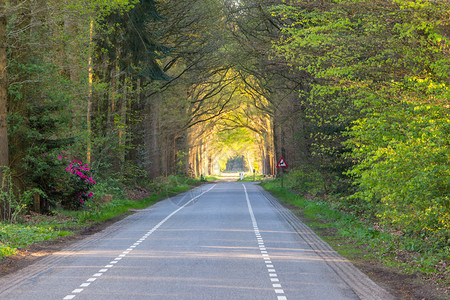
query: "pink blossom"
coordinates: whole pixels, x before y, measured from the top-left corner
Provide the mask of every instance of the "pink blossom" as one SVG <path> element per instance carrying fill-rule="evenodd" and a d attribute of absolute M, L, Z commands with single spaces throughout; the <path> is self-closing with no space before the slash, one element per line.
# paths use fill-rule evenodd
<path fill-rule="evenodd" d="M 93 197 L 93 193 L 91 191 L 88 195 L 88 197 L 91 197 L 89 198 Z"/>
<path fill-rule="evenodd" d="M 59 158 L 57 159 L 62 160 L 62 157 L 60 156 L 57 157 Z"/>

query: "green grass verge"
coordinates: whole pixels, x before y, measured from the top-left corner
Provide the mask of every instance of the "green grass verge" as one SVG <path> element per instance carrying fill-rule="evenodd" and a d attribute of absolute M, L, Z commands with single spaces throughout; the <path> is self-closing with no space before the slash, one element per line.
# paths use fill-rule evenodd
<path fill-rule="evenodd" d="M 242 180 L 239 179 L 238 181 L 245 182 L 262 181 L 263 177 L 263 175 L 259 174 L 255 175 L 255 180 L 253 174 L 244 174 L 244 179 Z"/>
<path fill-rule="evenodd" d="M 279 180 L 262 182 L 261 185 L 283 203 L 294 205 L 296 212 L 300 214 L 305 222 L 309 226 L 320 236 L 342 255 L 351 259 L 355 257 L 381 261 L 385 265 L 397 268 L 401 271 L 408 274 L 419 272 L 425 276 L 446 271 L 436 268 L 442 262 L 449 262 L 449 248 L 435 249 L 423 241 L 405 236 L 399 236 L 374 229 L 371 225 L 364 222 L 363 218 L 344 213 L 338 210 L 330 202 L 308 200 L 287 188 L 281 188 Z M 447 277 L 444 284 L 450 284 Z"/>
<path fill-rule="evenodd" d="M 99 204 L 97 203 L 87 204 L 91 206 L 87 210 L 73 211 L 62 211 L 61 214 L 75 218 L 78 222 L 80 224 L 96 223 L 104 221 L 120 215 L 132 209 L 142 209 L 152 205 L 158 201 L 171 195 L 189 190 L 192 187 L 186 186 L 178 186 L 166 191 L 152 194 L 151 196 L 137 201 L 125 199 L 116 199 L 108 203 Z"/>
<path fill-rule="evenodd" d="M 101 203 L 94 201 L 86 202 L 83 209 L 76 211 L 62 210 L 53 212 L 53 216 L 44 216 L 40 215 L 28 216 L 24 216 L 16 223 L 0 223 L 0 259 L 6 256 L 17 254 L 17 249 L 35 243 L 73 234 L 73 233 L 93 224 L 100 223 L 128 212 L 131 209 L 142 209 L 152 205 L 158 201 L 165 198 L 188 190 L 201 181 L 192 179 L 170 176 L 156 185 L 155 192 L 148 197 L 137 201 L 118 197 L 108 203 Z"/>
<path fill-rule="evenodd" d="M 222 178 L 215 176 L 206 176 L 206 181 L 208 182 L 220 180 Z"/>
<path fill-rule="evenodd" d="M 16 224 L 0 223 L 0 259 L 6 256 L 15 254 L 18 248 L 26 246 L 30 244 L 47 240 L 54 239 L 61 236 L 66 236 L 70 234 L 69 231 L 60 229 L 57 225 L 48 223 L 36 225 Z"/>

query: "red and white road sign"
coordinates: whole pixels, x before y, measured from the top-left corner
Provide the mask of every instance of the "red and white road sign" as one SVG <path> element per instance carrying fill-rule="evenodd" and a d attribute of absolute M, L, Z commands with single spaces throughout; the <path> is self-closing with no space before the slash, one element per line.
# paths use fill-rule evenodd
<path fill-rule="evenodd" d="M 282 156 L 278 162 L 277 167 L 280 168 L 286 168 L 288 167 L 286 162 L 285 161 L 283 157 Z"/>

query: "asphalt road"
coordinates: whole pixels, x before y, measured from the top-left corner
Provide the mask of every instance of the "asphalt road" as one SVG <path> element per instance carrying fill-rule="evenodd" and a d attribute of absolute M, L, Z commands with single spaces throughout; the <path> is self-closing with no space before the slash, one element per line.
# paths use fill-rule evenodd
<path fill-rule="evenodd" d="M 48 257 L 23 270 L 0 281 L 0 299 L 158 299 L 334 299 L 388 299 L 389 295 L 330 249 L 321 247 L 323 241 L 311 239 L 311 233 L 295 220 L 268 196 L 262 192 L 260 187 L 251 183 L 219 183 L 203 185 L 191 191 L 160 202 L 149 208 L 138 212 L 109 227 L 105 230 Z"/>

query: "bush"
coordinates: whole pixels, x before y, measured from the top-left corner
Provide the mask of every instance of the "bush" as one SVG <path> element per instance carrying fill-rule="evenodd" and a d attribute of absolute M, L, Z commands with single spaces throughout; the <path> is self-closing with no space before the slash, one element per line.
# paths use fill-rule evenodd
<path fill-rule="evenodd" d="M 450 136 L 450 119 L 445 109 L 431 106 L 403 104 L 385 111 L 371 114 L 368 118 L 361 120 L 352 128 L 350 143 L 353 149 L 353 158 L 361 162 L 350 171 L 358 187 L 358 191 L 350 197 L 350 201 L 356 202 L 372 211 L 383 225 L 400 230 L 406 234 L 418 236 L 443 246 L 448 245 L 450 229 L 450 154 L 449 146 Z"/>
<path fill-rule="evenodd" d="M 324 189 L 324 182 L 320 173 L 316 170 L 310 169 L 309 171 L 306 167 L 298 169 L 292 170 L 287 174 L 284 175 L 285 186 L 292 188 L 298 192 L 303 193 L 307 193 L 316 194 L 322 192 Z"/>
<path fill-rule="evenodd" d="M 34 192 L 43 195 L 42 191 L 36 189 L 31 191 L 27 191 L 18 197 L 15 192 L 13 187 L 11 171 L 6 167 L 0 167 L 0 171 L 2 174 L 2 182 L 0 182 L 0 221 L 4 220 L 12 223 L 16 222 L 17 218 L 22 211 L 26 209 L 27 205 L 31 203 L 31 198 Z"/>
<path fill-rule="evenodd" d="M 64 169 L 66 165 L 66 161 L 67 153 L 62 153 L 58 148 L 47 152 L 45 146 L 39 156 L 35 153 L 31 154 L 24 159 L 26 168 L 29 172 L 28 177 L 30 181 L 28 186 L 29 188 L 41 191 L 43 206 L 40 208 L 45 211 L 49 211 L 51 207 L 56 207 L 57 204 L 63 196 L 63 192 L 66 190 L 65 186 L 65 173 Z"/>
<path fill-rule="evenodd" d="M 106 195 L 113 195 L 115 200 L 116 199 L 122 199 L 126 198 L 125 192 L 123 191 L 122 186 L 122 185 L 119 180 L 111 178 L 104 178 L 106 179 L 101 179 L 92 187 L 91 191 L 93 192 L 95 199 L 101 199 Z"/>
<path fill-rule="evenodd" d="M 142 169 L 133 162 L 131 161 L 126 161 L 123 165 L 122 170 L 120 173 L 120 180 L 123 184 L 125 186 L 133 187 L 138 186 L 143 182 L 147 181 L 148 180 L 148 176 L 146 171 Z"/>
<path fill-rule="evenodd" d="M 86 201 L 93 197 L 93 192 L 89 190 L 97 183 L 92 177 L 91 171 L 87 164 L 83 164 L 81 161 L 73 160 L 65 169 L 67 175 L 65 176 L 67 180 L 64 182 L 65 188 L 65 196 L 64 203 L 66 207 L 73 208 L 80 208 L 84 203 Z"/>

